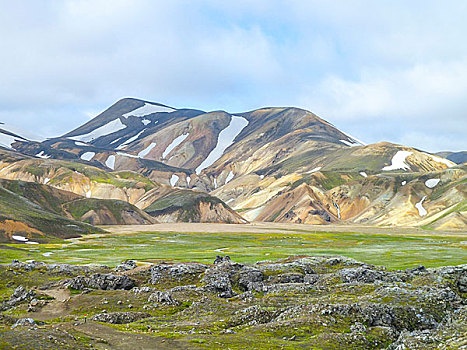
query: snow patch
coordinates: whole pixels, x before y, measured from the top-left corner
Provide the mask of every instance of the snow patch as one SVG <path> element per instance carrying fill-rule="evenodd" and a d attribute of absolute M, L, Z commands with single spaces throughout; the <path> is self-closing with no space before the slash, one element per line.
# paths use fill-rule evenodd
<path fill-rule="evenodd" d="M 322 167 L 317 167 L 307 172 L 306 173 L 306 174 L 310 174 L 321 170 Z"/>
<path fill-rule="evenodd" d="M 138 153 L 138 157 L 143 158 L 148 154 L 149 154 L 152 149 L 156 146 L 156 143 L 154 142 L 153 141 L 150 145 L 143 150 Z"/>
<path fill-rule="evenodd" d="M 407 181 L 402 181 L 401 184 L 403 186 L 407 184 Z"/>
<path fill-rule="evenodd" d="M 27 238 L 22 236 L 16 235 L 12 235 L 12 238 L 15 240 L 23 242 L 27 242 L 28 240 Z"/>
<path fill-rule="evenodd" d="M 90 190 L 88 191 L 87 191 L 85 195 L 87 199 L 88 198 L 91 198 L 92 194 L 92 191 Z"/>
<path fill-rule="evenodd" d="M 245 127 L 249 124 L 248 120 L 242 117 L 238 116 L 232 116 L 230 124 L 224 129 L 219 133 L 216 147 L 215 147 L 204 161 L 197 167 L 196 172 L 198 174 L 204 169 L 210 166 L 222 156 L 224 152 L 228 147 L 232 145 L 235 139 Z"/>
<path fill-rule="evenodd" d="M 90 146 L 89 144 L 82 142 L 78 141 L 74 141 L 75 145 L 80 146 L 86 146 L 86 147 Z M 115 142 L 114 140 L 113 142 Z"/>
<path fill-rule="evenodd" d="M 216 188 L 217 190 L 218 185 L 217 184 L 217 178 L 214 178 L 213 181 L 215 190 Z"/>
<path fill-rule="evenodd" d="M 42 254 L 43 256 L 48 257 L 52 255 L 54 253 L 52 252 L 46 252 Z"/>
<path fill-rule="evenodd" d="M 434 160 L 434 161 L 445 164 L 446 165 L 449 167 L 452 167 L 456 165 L 456 164 L 452 162 L 447 159 L 436 156 L 427 153 L 423 153 L 426 155 Z"/>
<path fill-rule="evenodd" d="M 118 155 L 131 158 L 139 158 L 139 157 L 134 155 L 122 152 L 117 152 L 117 156 Z"/>
<path fill-rule="evenodd" d="M 141 122 L 146 126 L 151 123 L 151 120 L 147 119 L 142 119 Z"/>
<path fill-rule="evenodd" d="M 94 141 L 100 137 L 114 133 L 127 127 L 118 118 L 102 126 L 95 129 L 89 133 L 82 135 L 68 137 L 71 139 L 79 141 L 88 142 Z"/>
<path fill-rule="evenodd" d="M 123 114 L 122 117 L 127 118 L 131 116 L 140 117 L 142 117 L 150 114 L 162 112 L 171 112 L 175 111 L 175 109 L 168 107 L 167 107 L 145 103 L 143 106 L 136 109 L 130 112 Z"/>
<path fill-rule="evenodd" d="M 415 204 L 415 207 L 418 209 L 419 213 L 420 216 L 424 216 L 428 214 L 427 213 L 426 209 L 422 206 L 423 202 L 426 198 L 426 196 L 424 196 L 421 200 L 421 201 Z"/>
<path fill-rule="evenodd" d="M 426 180 L 425 183 L 426 187 L 430 188 L 434 188 L 440 181 L 440 179 L 428 179 L 430 180 Z"/>
<path fill-rule="evenodd" d="M 186 177 L 186 178 L 187 183 L 188 187 L 191 181 L 191 177 L 189 176 Z"/>
<path fill-rule="evenodd" d="M 226 184 L 234 178 L 234 175 L 232 171 L 230 171 L 225 181 L 225 185 Z"/>
<path fill-rule="evenodd" d="M 48 182 L 52 179 L 48 178 L 45 178 L 43 182 L 44 186 L 45 185 L 48 183 L 50 183 Z"/>
<path fill-rule="evenodd" d="M 44 159 L 49 159 L 51 156 L 47 154 L 43 151 L 40 152 L 34 156 Z"/>
<path fill-rule="evenodd" d="M 340 207 L 337 203 L 333 201 L 333 205 L 336 207 L 337 211 L 338 219 L 341 219 Z"/>
<path fill-rule="evenodd" d="M 16 142 L 17 140 L 21 140 L 20 138 L 5 134 L 0 131 L 0 146 L 3 146 L 11 149 L 12 148 L 12 144 Z M 1 123 L 0 125 L 1 127 Z"/>
<path fill-rule="evenodd" d="M 168 145 L 166 149 L 163 153 L 162 157 L 165 159 L 170 152 L 175 148 L 181 144 L 189 135 L 189 133 L 185 134 L 183 134 L 177 137 Z"/>
<path fill-rule="evenodd" d="M 28 241 L 24 243 L 31 245 L 36 245 L 40 243 L 33 241 Z"/>
<path fill-rule="evenodd" d="M 347 145 L 348 146 L 353 147 L 357 146 L 361 146 L 361 144 L 359 143 L 352 143 L 346 140 L 342 140 L 342 139 L 339 141 Z"/>
<path fill-rule="evenodd" d="M 95 156 L 95 152 L 86 152 L 84 153 L 79 157 L 83 160 L 88 161 L 93 160 L 91 159 Z"/>
<path fill-rule="evenodd" d="M 340 130 L 339 131 L 341 132 L 345 135 L 349 137 L 352 141 L 353 140 L 363 146 L 364 146 L 368 145 L 364 142 L 348 134 L 347 133 Z"/>
<path fill-rule="evenodd" d="M 174 174 L 171 177 L 170 182 L 171 186 L 175 186 L 179 179 L 179 176 L 178 176 Z"/>
<path fill-rule="evenodd" d="M 391 165 L 383 167 L 382 170 L 385 171 L 395 170 L 399 169 L 406 170 L 410 170 L 410 166 L 409 165 L 405 163 L 406 158 L 414 152 L 404 151 L 397 151 L 397 152 L 393 157 L 391 161 Z"/>
<path fill-rule="evenodd" d="M 115 166 L 115 155 L 110 155 L 107 159 L 105 163 L 106 166 L 111 169 L 114 170 Z"/>
<path fill-rule="evenodd" d="M 360 175 L 366 178 L 367 176 L 368 178 L 368 176 L 366 172 L 360 172 Z"/>
<path fill-rule="evenodd" d="M 127 145 L 139 138 L 140 136 L 146 129 L 143 129 L 137 134 L 135 136 L 131 137 L 123 143 L 116 148 L 118 150 L 123 148 L 123 146 Z"/>

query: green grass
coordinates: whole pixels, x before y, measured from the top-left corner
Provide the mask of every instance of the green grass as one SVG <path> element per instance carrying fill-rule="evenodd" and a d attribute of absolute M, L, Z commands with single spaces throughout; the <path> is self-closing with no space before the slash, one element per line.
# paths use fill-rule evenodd
<path fill-rule="evenodd" d="M 301 233 L 187 233 L 165 232 L 147 232 L 143 233 L 90 236 L 64 243 L 34 246 L 13 245 L 21 250 L 7 249 L 0 247 L 0 263 L 10 262 L 12 258 L 24 259 L 34 259 L 49 262 L 63 262 L 79 264 L 101 263 L 113 266 L 126 259 L 134 259 L 142 261 L 185 261 L 212 262 L 216 254 L 228 255 L 237 262 L 255 262 L 261 260 L 273 260 L 295 255 L 342 255 L 372 264 L 385 266 L 392 269 L 402 269 L 419 265 L 430 267 L 463 264 L 467 263 L 467 238 L 456 236 L 372 234 L 364 233 L 335 233 L 305 231 Z M 53 252 L 49 257 L 41 255 L 46 252 Z M 224 253 L 215 250 L 222 248 Z"/>

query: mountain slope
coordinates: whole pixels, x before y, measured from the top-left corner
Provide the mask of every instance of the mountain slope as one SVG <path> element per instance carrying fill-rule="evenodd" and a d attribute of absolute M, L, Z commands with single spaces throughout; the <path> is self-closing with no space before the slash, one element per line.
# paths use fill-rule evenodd
<path fill-rule="evenodd" d="M 43 185 L 14 181 L 0 180 L 0 242 L 6 243 L 17 242 L 23 242 L 29 240 L 37 242 L 48 242 L 52 237 L 63 238 L 77 237 L 83 234 L 102 232 L 101 230 L 91 226 L 66 217 L 60 213 L 60 206 L 65 200 L 74 198 L 74 194 L 66 194 L 62 193 Z M 27 197 L 21 196 L 27 192 Z"/>
<path fill-rule="evenodd" d="M 62 136 L 39 143 L 21 139 L 10 146 L 21 154 L 13 152 L 0 161 L 0 177 L 39 182 L 91 198 L 125 200 L 163 221 L 183 221 L 187 220 L 241 222 L 243 218 L 232 212 L 229 205 L 249 221 L 305 222 L 310 223 L 366 223 L 380 225 L 408 225 L 436 227 L 462 226 L 464 222 L 462 202 L 465 198 L 464 183 L 456 183 L 465 169 L 442 157 L 450 154 L 434 155 L 411 147 L 384 142 L 367 145 L 342 131 L 309 111 L 291 107 L 268 107 L 242 113 L 173 108 L 163 104 L 130 98 L 119 101 L 85 124 Z M 441 199 L 430 199 L 430 192 L 416 184 L 426 177 L 442 175 L 443 179 L 436 188 L 447 188 L 452 184 L 457 184 L 441 195 Z M 418 207 L 428 206 L 427 214 L 419 215 Z"/>

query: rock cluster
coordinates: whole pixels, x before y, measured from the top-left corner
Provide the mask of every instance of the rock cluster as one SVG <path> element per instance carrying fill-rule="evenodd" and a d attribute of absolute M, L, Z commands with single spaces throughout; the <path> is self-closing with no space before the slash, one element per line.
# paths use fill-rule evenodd
<path fill-rule="evenodd" d="M 114 312 L 110 313 L 101 313 L 95 315 L 90 319 L 94 321 L 114 324 L 125 324 L 130 323 L 146 318 L 151 317 L 151 315 L 147 313 L 139 312 Z"/>
<path fill-rule="evenodd" d="M 136 286 L 136 282 L 129 277 L 124 275 L 102 274 L 97 273 L 89 276 L 78 276 L 69 280 L 65 281 L 65 286 L 74 289 L 79 290 L 83 290 L 88 288 L 106 290 L 129 290 Z"/>

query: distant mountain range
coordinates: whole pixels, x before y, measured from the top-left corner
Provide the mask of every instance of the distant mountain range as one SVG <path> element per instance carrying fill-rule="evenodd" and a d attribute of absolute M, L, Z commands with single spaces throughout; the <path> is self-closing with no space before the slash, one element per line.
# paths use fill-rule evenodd
<path fill-rule="evenodd" d="M 0 178 L 33 182 L 71 192 L 85 198 L 125 201 L 135 206 L 143 220 L 168 221 L 235 222 L 262 221 L 316 223 L 349 223 L 408 226 L 447 229 L 465 228 L 467 223 L 466 152 L 432 154 L 410 147 L 383 142 L 367 145 L 306 110 L 295 108 L 262 108 L 248 112 L 232 114 L 222 111 L 207 112 L 193 109 L 181 109 L 138 99 L 127 98 L 119 101 L 90 121 L 65 135 L 40 142 L 30 140 L 9 130 L 7 126 L 0 125 Z M 74 219 L 106 223 L 90 205 L 88 212 Z"/>

